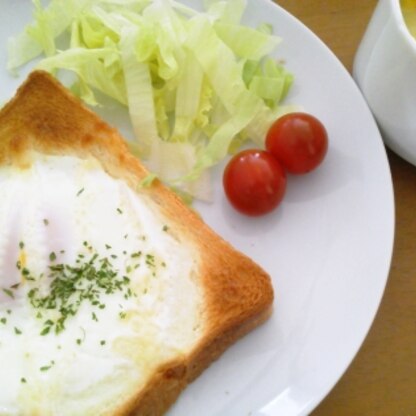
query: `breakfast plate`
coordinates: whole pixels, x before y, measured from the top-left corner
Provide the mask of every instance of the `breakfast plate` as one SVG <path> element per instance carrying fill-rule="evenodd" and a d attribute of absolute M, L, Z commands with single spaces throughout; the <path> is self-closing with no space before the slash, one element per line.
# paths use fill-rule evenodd
<path fill-rule="evenodd" d="M 214 192 L 213 203 L 195 203 L 195 207 L 210 226 L 226 239 L 261 265 L 272 277 L 276 295 L 274 312 L 270 320 L 237 343 L 185 390 L 168 414 L 172 416 L 189 415 L 267 416 L 272 415 L 299 416 L 309 414 L 332 388 L 354 358 L 372 323 L 382 297 L 390 266 L 394 234 L 394 204 L 391 178 L 385 150 L 375 122 L 362 96 L 347 71 L 322 42 L 290 14 L 268 0 L 253 0 L 249 3 L 243 21 L 252 26 L 265 22 L 273 25 L 275 33 L 284 40 L 275 54 L 295 76 L 295 82 L 285 102 L 299 105 L 322 120 L 329 132 L 330 144 L 327 157 L 319 169 L 305 177 L 289 177 L 287 195 L 277 211 L 259 218 L 249 218 L 236 213 L 226 201 L 221 184 L 223 165 L 216 166 L 213 173 Z M 6 38 L 19 32 L 31 18 L 30 1 L 3 0 L 0 23 L 0 104 L 8 100 L 34 65 L 26 65 L 16 79 L 6 72 Z M 107 119 L 123 132 L 129 129 L 125 113 L 107 114 Z M 187 0 L 187 4 L 200 8 L 200 2 Z"/>

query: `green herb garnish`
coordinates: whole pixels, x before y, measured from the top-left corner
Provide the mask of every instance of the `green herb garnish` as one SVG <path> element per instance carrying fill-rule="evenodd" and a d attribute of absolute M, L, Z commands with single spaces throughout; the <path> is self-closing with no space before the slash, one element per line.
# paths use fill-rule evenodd
<path fill-rule="evenodd" d="M 47 277 L 50 282 L 50 289 L 48 295 L 41 294 L 37 286 L 28 291 L 28 296 L 31 306 L 38 310 L 38 314 L 55 310 L 57 316 L 53 321 L 49 320 L 44 323 L 40 335 L 46 335 L 53 331 L 59 333 L 64 330 L 67 319 L 76 315 L 82 304 L 86 302 L 99 309 L 103 309 L 107 306 L 102 301 L 102 296 L 121 291 L 126 299 L 134 294 L 129 287 L 130 279 L 125 276 L 119 278 L 119 273 L 114 268 L 108 258 L 100 258 L 98 254 L 94 252 L 88 259 L 82 254 L 78 255 L 79 264 L 72 266 L 68 264 L 50 264 Z M 93 313 L 93 319 L 98 320 L 97 315 Z M 88 243 L 84 241 L 84 246 L 88 247 Z"/>
<path fill-rule="evenodd" d="M 4 288 L 1 290 L 8 296 L 13 299 L 14 299 L 14 295 L 12 291 L 12 290 Z"/>
<path fill-rule="evenodd" d="M 149 254 L 147 254 L 146 257 L 146 265 L 150 267 L 150 268 L 154 268 L 155 266 L 155 257 L 153 255 Z"/>
<path fill-rule="evenodd" d="M 43 336 L 47 335 L 50 332 L 51 326 L 47 326 L 41 331 L 40 335 Z"/>

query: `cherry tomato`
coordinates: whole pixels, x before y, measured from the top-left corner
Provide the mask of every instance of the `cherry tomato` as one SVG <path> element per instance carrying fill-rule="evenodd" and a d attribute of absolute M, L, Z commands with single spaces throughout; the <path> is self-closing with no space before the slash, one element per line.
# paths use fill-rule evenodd
<path fill-rule="evenodd" d="M 242 151 L 233 157 L 226 166 L 223 177 L 223 184 L 226 195 L 231 204 L 241 213 L 251 216 L 258 216 L 272 211 L 281 201 L 285 193 L 286 187 L 286 173 L 277 160 L 269 153 L 262 150 L 251 149 Z"/>
<path fill-rule="evenodd" d="M 281 117 L 270 127 L 266 137 L 266 148 L 274 157 L 278 159 L 287 171 L 294 174 L 304 174 L 316 168 L 323 160 L 327 152 L 328 144 L 328 137 L 327 132 L 323 124 L 316 118 L 310 114 L 297 112 L 299 113 L 291 113 Z"/>

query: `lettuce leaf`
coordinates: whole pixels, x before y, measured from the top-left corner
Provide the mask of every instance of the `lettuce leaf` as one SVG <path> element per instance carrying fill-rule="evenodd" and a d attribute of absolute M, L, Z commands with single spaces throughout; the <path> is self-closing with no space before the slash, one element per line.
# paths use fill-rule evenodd
<path fill-rule="evenodd" d="M 88 105 L 99 105 L 96 92 L 101 92 L 127 107 L 136 141 L 133 148 L 158 178 L 188 194 L 204 200 L 210 197 L 209 169 L 249 141 L 263 147 L 266 132 L 276 117 L 299 108 L 291 105 L 282 105 L 293 82 L 293 76 L 274 56 L 281 40 L 267 23 L 254 28 L 243 25 L 247 0 L 205 0 L 205 10 L 200 12 L 175 0 L 52 0 L 43 8 L 40 0 L 32 0 L 34 5 L 33 22 L 9 42 L 7 67 L 12 72 L 35 58 L 41 58 L 36 67 L 50 72 L 61 78 L 69 71 L 75 80 L 71 87 Z"/>

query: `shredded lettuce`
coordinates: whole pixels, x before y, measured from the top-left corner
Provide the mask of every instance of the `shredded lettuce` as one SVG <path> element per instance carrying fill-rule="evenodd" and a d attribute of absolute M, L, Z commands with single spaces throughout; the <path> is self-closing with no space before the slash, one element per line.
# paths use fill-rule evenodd
<path fill-rule="evenodd" d="M 141 180 L 138 185 L 138 188 L 147 188 L 151 186 L 152 186 L 153 182 L 157 179 L 157 175 L 153 173 L 149 173 L 146 177 Z"/>
<path fill-rule="evenodd" d="M 242 22 L 248 0 L 205 0 L 203 13 L 174 0 L 52 0 L 43 8 L 40 0 L 32 0 L 34 5 L 33 22 L 20 34 L 9 40 L 8 69 L 12 72 L 37 57 L 43 57 L 36 66 L 57 75 L 68 71 L 74 75 L 71 89 L 90 105 L 99 105 L 96 92 L 103 93 L 127 107 L 137 142 L 132 146 L 156 177 L 185 193 L 201 199 L 210 199 L 209 169 L 250 140 L 259 146 L 264 146 L 265 135 L 272 122 L 278 117 L 298 107 L 282 104 L 293 82 L 293 77 L 274 56 L 281 39 L 274 35 L 270 25 L 263 24 L 256 28 L 245 26 Z"/>

